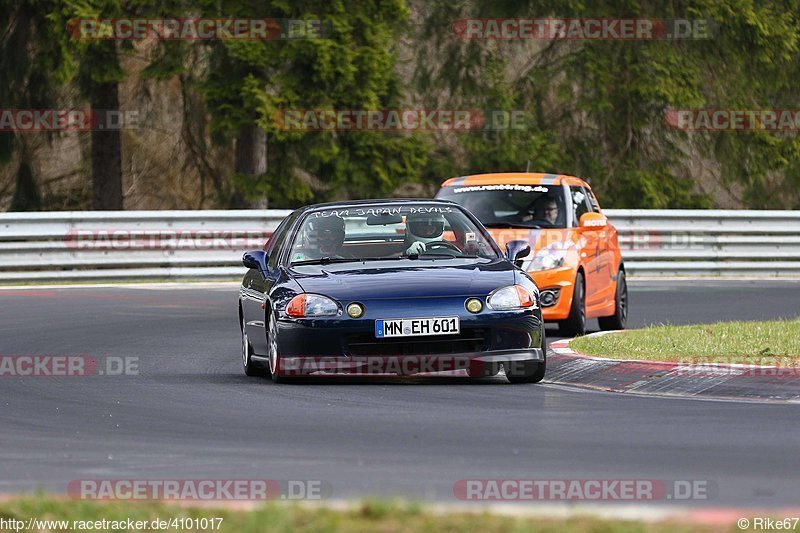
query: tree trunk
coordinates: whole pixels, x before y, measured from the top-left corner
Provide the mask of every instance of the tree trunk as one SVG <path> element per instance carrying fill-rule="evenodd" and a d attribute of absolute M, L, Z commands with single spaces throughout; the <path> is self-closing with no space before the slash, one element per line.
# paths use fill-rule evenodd
<path fill-rule="evenodd" d="M 30 166 L 27 160 L 23 158 L 19 167 L 16 178 L 16 187 L 9 211 L 36 211 L 41 209 L 41 197 Z"/>
<path fill-rule="evenodd" d="M 119 127 L 114 127 L 109 120 L 109 112 L 118 113 L 119 109 L 118 82 L 113 82 L 92 84 L 90 95 L 92 110 L 99 121 L 92 131 L 92 143 L 91 150 L 93 189 L 92 206 L 94 210 L 119 210 L 123 209 L 121 146 L 121 132 Z"/>
<path fill-rule="evenodd" d="M 255 125 L 242 125 L 240 129 L 235 148 L 235 172 L 241 175 L 245 175 L 254 180 L 259 176 L 265 174 L 267 170 L 267 141 L 266 132 Z M 261 201 L 247 201 L 241 191 L 235 190 L 232 199 L 232 207 L 238 208 L 253 207 L 267 208 L 267 203 L 266 195 Z"/>

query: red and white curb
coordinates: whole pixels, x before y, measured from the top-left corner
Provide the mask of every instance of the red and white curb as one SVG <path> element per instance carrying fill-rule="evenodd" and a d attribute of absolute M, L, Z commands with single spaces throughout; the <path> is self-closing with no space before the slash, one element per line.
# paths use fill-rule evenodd
<path fill-rule="evenodd" d="M 666 396 L 749 401 L 800 402 L 800 367 L 786 367 L 723 363 L 696 363 L 609 359 L 590 356 L 577 352 L 570 347 L 570 338 L 550 343 L 551 354 L 548 360 L 547 382 L 613 392 Z M 590 336 L 611 334 L 620 332 L 599 332 Z"/>

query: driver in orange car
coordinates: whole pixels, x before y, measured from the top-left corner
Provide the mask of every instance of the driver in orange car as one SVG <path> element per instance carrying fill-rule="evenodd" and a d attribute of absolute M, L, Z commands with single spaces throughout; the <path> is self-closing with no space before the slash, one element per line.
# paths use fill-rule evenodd
<path fill-rule="evenodd" d="M 558 204 L 555 198 L 542 196 L 542 197 L 538 198 L 534 206 L 534 214 L 529 214 L 521 218 L 522 221 L 530 221 L 535 219 L 544 220 L 552 224 L 556 224 L 558 220 L 559 212 Z"/>
<path fill-rule="evenodd" d="M 537 208 L 537 210 L 540 214 L 540 218 L 546 220 L 552 224 L 554 224 L 557 222 L 559 213 L 558 205 L 555 199 L 549 197 L 544 199 Z"/>

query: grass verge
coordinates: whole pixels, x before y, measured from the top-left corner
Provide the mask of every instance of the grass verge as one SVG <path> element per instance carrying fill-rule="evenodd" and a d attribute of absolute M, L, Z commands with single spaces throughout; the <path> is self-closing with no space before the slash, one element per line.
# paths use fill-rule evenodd
<path fill-rule="evenodd" d="M 569 344 L 577 352 L 593 356 L 620 359 L 679 362 L 710 362 L 789 366 L 796 366 L 800 356 L 800 317 L 789 320 L 742 322 L 721 322 L 712 324 L 683 326 L 663 325 L 598 336 L 578 337 Z"/>
<path fill-rule="evenodd" d="M 49 529 L 40 521 L 53 520 L 65 520 L 69 523 L 65 529 L 50 523 L 49 531 L 137 531 L 126 526 L 117 529 L 96 527 L 109 524 L 95 523 L 104 520 L 111 522 L 143 521 L 185 519 L 222 518 L 220 526 L 215 529 L 194 526 L 162 529 L 160 531 L 183 531 L 235 533 L 262 532 L 324 532 L 357 531 L 403 532 L 422 531 L 434 533 L 455 531 L 472 532 L 583 532 L 626 533 L 640 532 L 739 531 L 733 523 L 730 527 L 710 526 L 670 521 L 654 523 L 620 520 L 609 520 L 580 516 L 564 519 L 499 515 L 484 513 L 453 512 L 447 513 L 435 512 L 413 504 L 401 503 L 367 502 L 347 510 L 339 510 L 295 504 L 270 503 L 251 511 L 244 510 L 175 506 L 154 503 L 73 501 L 40 497 L 32 497 L 0 502 L 0 531 L 15 531 L 9 524 L 10 518 L 26 523 L 32 518 L 39 520 L 40 531 Z M 88 528 L 78 521 L 94 522 L 94 527 Z M 155 531 L 148 525 L 143 531 Z"/>

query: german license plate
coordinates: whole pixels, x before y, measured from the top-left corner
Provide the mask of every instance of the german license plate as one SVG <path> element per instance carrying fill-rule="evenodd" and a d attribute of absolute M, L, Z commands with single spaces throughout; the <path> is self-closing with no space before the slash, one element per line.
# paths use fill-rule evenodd
<path fill-rule="evenodd" d="M 376 338 L 404 337 L 459 334 L 460 328 L 459 317 L 431 317 L 427 318 L 395 319 L 377 319 L 375 322 L 375 334 Z"/>

